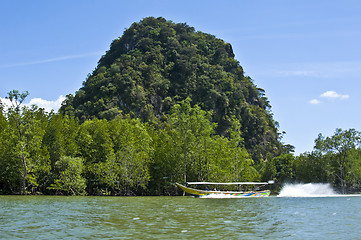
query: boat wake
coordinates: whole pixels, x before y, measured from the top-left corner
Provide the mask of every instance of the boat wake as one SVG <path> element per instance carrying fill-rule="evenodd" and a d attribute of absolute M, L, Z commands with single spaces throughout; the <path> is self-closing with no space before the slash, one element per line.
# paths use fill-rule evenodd
<path fill-rule="evenodd" d="M 336 193 L 332 188 L 330 184 L 316 183 L 310 183 L 306 184 L 288 184 L 284 185 L 281 191 L 277 197 L 330 197 L 343 196 L 341 195 Z"/>

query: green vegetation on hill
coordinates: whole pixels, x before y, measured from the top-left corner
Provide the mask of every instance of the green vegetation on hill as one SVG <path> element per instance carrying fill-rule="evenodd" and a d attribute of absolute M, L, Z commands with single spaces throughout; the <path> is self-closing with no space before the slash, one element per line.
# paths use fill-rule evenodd
<path fill-rule="evenodd" d="M 270 105 L 264 94 L 264 90 L 257 87 L 250 77 L 245 76 L 242 67 L 235 59 L 231 45 L 212 35 L 200 32 L 184 23 L 174 23 L 163 18 L 148 17 L 137 23 L 133 23 L 130 28 L 126 30 L 122 36 L 112 42 L 109 51 L 100 59 L 97 67 L 84 83 L 82 88 L 77 91 L 75 96 L 69 94 L 60 111 L 65 114 L 69 112 L 79 118 L 82 122 L 93 117 L 110 120 L 122 114 L 129 114 L 140 119 L 144 122 L 154 123 L 163 119 L 173 106 L 189 97 L 192 105 L 198 105 L 203 111 L 212 111 L 212 121 L 217 123 L 216 134 L 229 137 L 233 119 L 240 122 L 240 135 L 244 140 L 244 145 L 257 163 L 266 158 L 268 154 L 276 156 L 287 151 L 280 142 L 276 123 L 270 112 Z"/>

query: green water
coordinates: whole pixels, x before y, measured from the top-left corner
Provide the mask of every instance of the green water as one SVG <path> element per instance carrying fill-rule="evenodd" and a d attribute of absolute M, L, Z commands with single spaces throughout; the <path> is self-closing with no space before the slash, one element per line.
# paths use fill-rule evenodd
<path fill-rule="evenodd" d="M 361 197 L 285 198 L 272 197 L 268 198 L 234 199 L 198 199 L 190 197 L 70 197 L 48 196 L 0 196 L 0 239 L 194 239 L 323 239 L 361 239 Z"/>

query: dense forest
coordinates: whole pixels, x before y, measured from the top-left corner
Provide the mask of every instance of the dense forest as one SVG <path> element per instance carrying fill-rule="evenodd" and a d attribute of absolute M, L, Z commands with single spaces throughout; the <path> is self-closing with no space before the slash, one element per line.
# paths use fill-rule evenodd
<path fill-rule="evenodd" d="M 46 112 L 37 106 L 27 107 L 23 104 L 29 92 L 10 91 L 7 97 L 13 105 L 6 108 L 0 102 L 0 194 L 120 195 L 176 195 L 180 193 L 172 183 L 191 181 L 260 181 L 275 180 L 278 186 L 287 181 L 302 182 L 329 182 L 342 192 L 361 191 L 361 133 L 354 129 L 344 130 L 338 128 L 333 136 L 327 137 L 320 134 L 316 140 L 314 150 L 296 157 L 292 154 L 293 146 L 283 144 L 277 123 L 273 118 L 270 105 L 263 89 L 257 87 L 251 78 L 244 75 L 242 67 L 235 59 L 231 45 L 211 35 L 196 31 L 185 23 L 177 24 L 162 18 L 150 17 L 132 25 L 121 37 L 113 41 L 109 49 L 75 95 L 69 94 L 58 112 Z"/>
<path fill-rule="evenodd" d="M 100 59 L 96 68 L 87 78 L 82 88 L 77 91 L 75 95 L 68 95 L 66 100 L 59 112 L 66 114 L 72 114 L 82 122 L 93 117 L 110 120 L 122 114 L 129 114 L 133 117 L 140 118 L 142 122 L 149 122 L 155 124 L 171 111 L 172 106 L 190 97 L 192 105 L 198 105 L 203 111 L 212 111 L 211 121 L 217 124 L 215 134 L 228 137 L 235 118 L 240 124 L 240 135 L 244 140 L 244 146 L 258 164 L 269 153 L 274 156 L 288 151 L 279 141 L 280 136 L 277 129 L 277 124 L 274 120 L 270 111 L 270 105 L 262 89 L 257 87 L 251 78 L 244 75 L 243 69 L 235 59 L 231 45 L 214 36 L 197 31 L 186 24 L 167 21 L 163 18 L 154 18 L 150 17 L 131 25 L 120 38 L 114 40 L 105 55 Z"/>
<path fill-rule="evenodd" d="M 8 98 L 14 103 L 5 113 L 2 108 L 0 119 L 0 184 L 2 193 L 84 194 L 99 195 L 143 195 L 178 194 L 172 183 L 191 180 L 228 181 L 238 181 L 259 180 L 261 176 L 253 165 L 254 163 L 246 149 L 242 146 L 243 140 L 239 135 L 240 123 L 233 120 L 229 138 L 214 134 L 217 124 L 211 122 L 212 111 L 203 111 L 198 105 L 192 106 L 189 98 L 173 106 L 161 126 L 144 123 L 139 119 L 126 115 L 118 116 L 111 120 L 92 118 L 81 123 L 77 118 L 66 115 L 45 112 L 35 106 L 29 108 L 20 106 L 27 94 L 11 91 Z"/>

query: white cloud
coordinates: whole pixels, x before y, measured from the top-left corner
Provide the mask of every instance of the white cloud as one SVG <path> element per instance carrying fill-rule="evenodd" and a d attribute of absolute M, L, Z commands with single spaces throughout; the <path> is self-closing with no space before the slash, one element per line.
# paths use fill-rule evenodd
<path fill-rule="evenodd" d="M 321 103 L 321 101 L 317 99 L 313 99 L 308 102 L 311 104 L 316 105 Z"/>
<path fill-rule="evenodd" d="M 11 104 L 11 103 L 9 99 L 4 98 L 0 97 L 0 100 L 3 105 L 4 105 L 5 109 L 5 110 L 12 105 Z"/>
<path fill-rule="evenodd" d="M 51 110 L 58 111 L 59 107 L 60 109 L 61 104 L 65 99 L 65 97 L 61 95 L 57 100 L 53 101 L 46 100 L 41 98 L 35 98 L 31 99 L 29 103 L 25 104 L 25 105 L 29 106 L 34 105 L 38 106 L 39 108 L 43 108 L 46 110 L 44 111 L 50 112 Z"/>
<path fill-rule="evenodd" d="M 341 100 L 348 99 L 350 96 L 346 94 L 340 94 L 334 91 L 327 91 L 323 93 L 318 97 L 321 98 L 328 99 Z M 316 98 L 309 101 L 310 104 L 316 105 L 321 103 L 321 101 L 320 100 Z"/>
<path fill-rule="evenodd" d="M 25 103 L 24 105 L 29 107 L 33 105 L 35 105 L 39 107 L 40 108 L 44 108 L 45 110 L 45 111 L 49 112 L 53 109 L 56 113 L 57 112 L 61 105 L 61 104 L 65 99 L 65 97 L 61 95 L 57 100 L 53 101 L 46 100 L 41 98 L 35 98 L 31 99 L 29 103 Z M 9 107 L 11 107 L 11 103 L 9 99 L 3 98 L 0 97 L 0 101 L 5 105 L 5 110 Z"/>
<path fill-rule="evenodd" d="M 343 94 L 338 94 L 337 92 L 333 91 L 327 91 L 323 93 L 319 96 L 325 98 L 341 99 L 348 99 L 349 97 L 349 95 Z"/>

